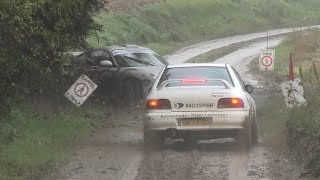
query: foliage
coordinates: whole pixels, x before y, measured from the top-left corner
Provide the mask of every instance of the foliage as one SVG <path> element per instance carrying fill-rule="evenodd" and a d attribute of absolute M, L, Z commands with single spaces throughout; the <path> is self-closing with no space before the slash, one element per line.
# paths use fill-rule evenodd
<path fill-rule="evenodd" d="M 33 112 L 25 106 L 20 106 L 18 107 L 14 107 L 11 112 L 6 118 L 10 118 L 10 122 L 0 127 L 0 179 L 37 179 L 51 172 L 56 164 L 67 159 L 70 155 L 71 145 L 76 142 L 87 136 L 91 128 L 102 126 L 106 120 L 105 115 L 106 107 L 99 106 L 95 106 L 95 108 L 88 106 L 83 107 L 81 111 L 73 107 L 68 107 L 59 113 L 44 116 Z M 10 135 L 14 132 L 14 136 Z"/>
<path fill-rule="evenodd" d="M 319 90 L 320 86 L 319 77 L 319 66 L 320 38 L 320 31 L 312 31 L 307 34 L 302 33 L 300 34 L 295 34 L 292 38 L 291 42 L 293 47 L 293 51 L 292 51 L 295 68 L 295 77 L 303 79 L 303 84 L 305 92 L 305 97 L 308 102 L 306 106 L 298 107 L 291 112 L 291 116 L 288 122 L 288 127 L 292 130 L 300 133 L 313 139 L 320 139 L 320 118 L 318 108 L 320 104 L 320 97 Z"/>
<path fill-rule="evenodd" d="M 295 68 L 295 78 L 303 78 L 303 84 L 305 93 L 304 94 L 307 101 L 307 105 L 293 108 L 287 112 L 285 111 L 276 116 L 282 116 L 287 117 L 287 125 L 289 132 L 289 137 L 288 137 L 290 146 L 293 153 L 303 160 L 309 170 L 309 174 L 315 176 L 319 177 L 320 167 L 320 140 L 320 116 L 319 107 L 320 103 L 319 82 L 318 78 L 319 68 L 320 36 L 320 31 L 315 30 L 308 33 L 302 32 L 296 32 L 292 34 L 288 40 L 284 42 L 276 48 L 276 54 L 277 58 L 275 71 L 274 74 L 285 76 L 288 74 L 288 64 L 289 54 L 292 53 L 293 60 Z M 253 66 L 256 68 L 259 66 L 255 65 Z"/>
<path fill-rule="evenodd" d="M 71 49 L 77 49 L 86 47 L 85 39 L 89 36 L 93 35 L 101 27 L 93 20 L 93 16 L 103 7 L 103 0 L 73 0 L 75 1 L 63 0 L 2 0 L 0 8 L 0 102 L 0 114 L 8 112 L 8 101 L 15 96 L 17 92 L 29 95 L 40 94 L 44 91 L 44 88 L 51 89 L 49 85 L 63 73 L 63 65 L 67 59 L 62 58 L 64 52 Z"/>
<path fill-rule="evenodd" d="M 306 106 L 298 107 L 290 112 L 290 116 L 288 121 L 289 135 L 289 142 L 293 150 L 299 157 L 303 159 L 306 166 L 308 170 L 308 175 L 319 177 L 320 175 L 320 140 L 320 115 L 319 111 L 320 99 L 319 87 L 315 88 L 307 89 L 306 98 L 308 103 Z"/>
<path fill-rule="evenodd" d="M 312 91 L 307 91 L 306 96 L 307 94 L 307 98 L 308 104 L 305 106 L 300 107 L 291 112 L 291 117 L 288 123 L 288 125 L 290 128 L 295 130 L 299 132 L 303 132 L 303 133 L 316 139 L 320 139 L 320 131 L 319 133 L 320 125 L 320 113 L 318 109 L 318 108 L 320 104 L 320 99 L 319 88 L 315 88 L 317 89 L 312 89 Z"/>

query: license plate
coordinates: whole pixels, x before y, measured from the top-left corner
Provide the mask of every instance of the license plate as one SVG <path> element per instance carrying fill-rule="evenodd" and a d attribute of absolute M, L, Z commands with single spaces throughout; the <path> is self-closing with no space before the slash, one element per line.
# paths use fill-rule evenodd
<path fill-rule="evenodd" d="M 212 121 L 211 118 L 189 118 L 191 119 L 187 118 L 189 119 L 180 119 L 179 126 L 195 127 L 210 126 Z"/>

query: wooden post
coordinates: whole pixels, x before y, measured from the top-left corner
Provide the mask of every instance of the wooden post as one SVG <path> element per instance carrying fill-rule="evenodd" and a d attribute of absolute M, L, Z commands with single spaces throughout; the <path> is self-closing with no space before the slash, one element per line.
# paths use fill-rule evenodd
<path fill-rule="evenodd" d="M 294 65 L 293 67 L 292 53 L 290 53 L 289 68 L 289 77 L 288 75 L 289 80 L 294 80 L 294 67 L 293 69 Z"/>

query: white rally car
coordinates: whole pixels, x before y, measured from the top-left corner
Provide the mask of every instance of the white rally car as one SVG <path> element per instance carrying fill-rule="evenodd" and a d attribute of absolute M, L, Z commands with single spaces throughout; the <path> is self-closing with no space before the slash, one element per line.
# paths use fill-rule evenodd
<path fill-rule="evenodd" d="M 159 74 L 146 100 L 146 116 L 144 122 L 144 140 L 146 145 L 151 144 L 159 144 L 163 143 L 166 137 L 173 138 L 184 138 L 185 141 L 193 141 L 199 139 L 208 139 L 228 137 L 232 137 L 239 138 L 240 142 L 249 147 L 256 142 L 258 137 L 256 115 L 256 108 L 255 103 L 249 93 L 252 93 L 254 87 L 245 84 L 236 70 L 230 64 L 183 64 L 179 65 L 169 65 Z"/>

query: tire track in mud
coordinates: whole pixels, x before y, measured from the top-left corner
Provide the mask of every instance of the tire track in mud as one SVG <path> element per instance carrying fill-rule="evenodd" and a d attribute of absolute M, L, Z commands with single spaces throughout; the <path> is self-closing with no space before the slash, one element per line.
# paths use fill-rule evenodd
<path fill-rule="evenodd" d="M 249 157 L 248 150 L 243 149 L 239 149 L 241 150 L 234 152 L 233 156 L 232 157 L 232 161 L 230 167 L 230 172 L 229 179 L 231 180 L 246 179 L 247 177 L 248 171 Z"/>
<path fill-rule="evenodd" d="M 189 179 L 189 173 L 193 166 L 192 162 L 194 161 L 194 153 L 189 151 L 182 150 L 178 151 L 168 149 L 170 150 L 157 151 L 152 151 L 145 154 L 144 158 L 141 163 L 138 172 L 139 172 L 135 180 L 145 180 L 160 179 L 164 180 L 179 179 Z"/>
<path fill-rule="evenodd" d="M 189 179 L 193 179 L 196 180 L 211 179 L 226 179 L 228 178 L 230 169 L 229 169 L 231 157 L 231 153 L 227 151 L 223 150 L 210 150 L 210 147 L 209 149 L 197 150 L 200 155 L 198 159 L 195 164 L 195 167 L 192 174 L 192 178 Z"/>
<path fill-rule="evenodd" d="M 198 144 L 186 147 L 184 144 L 175 145 L 174 147 L 169 147 L 164 150 L 159 150 L 150 152 L 145 154 L 144 158 L 140 164 L 138 176 L 137 175 L 136 180 L 162 179 L 167 180 L 187 180 L 220 179 L 228 179 L 230 172 L 230 165 L 233 157 L 234 151 L 234 144 L 227 143 L 223 144 L 212 143 L 210 144 Z"/>

